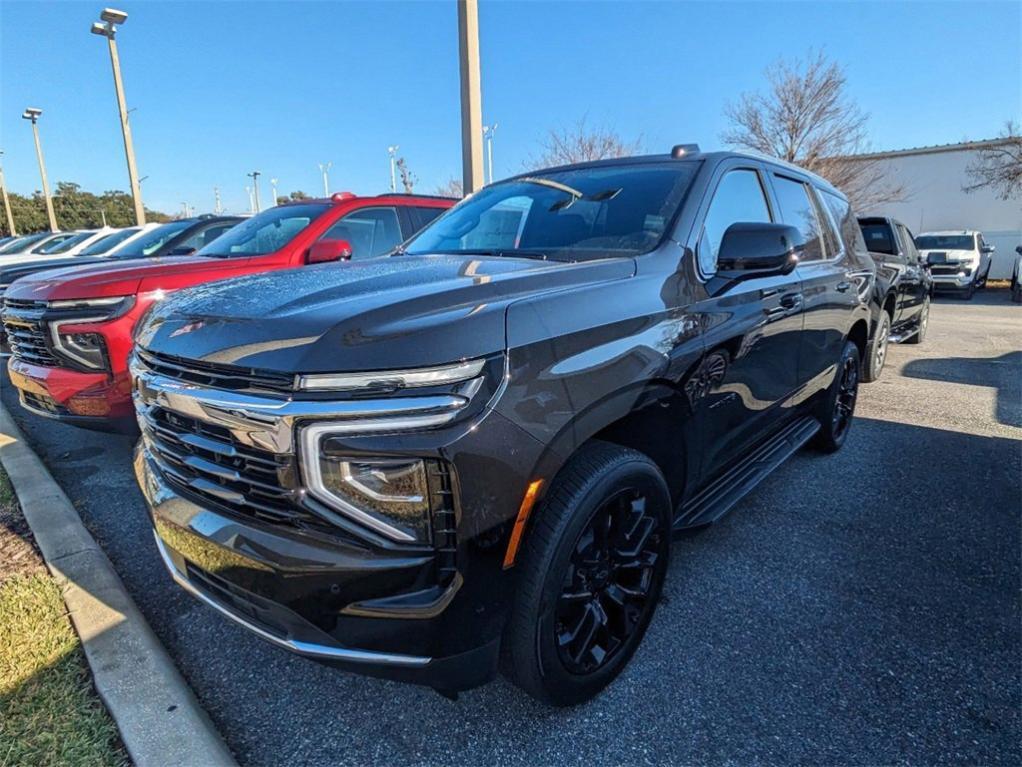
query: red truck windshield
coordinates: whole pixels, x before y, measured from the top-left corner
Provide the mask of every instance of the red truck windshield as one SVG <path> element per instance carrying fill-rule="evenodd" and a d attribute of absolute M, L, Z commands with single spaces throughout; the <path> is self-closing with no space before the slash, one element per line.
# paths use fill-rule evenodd
<path fill-rule="evenodd" d="M 267 210 L 241 223 L 197 252 L 197 256 L 226 258 L 259 256 L 274 252 L 282 248 L 317 218 L 330 208 L 329 204 L 310 203 L 284 205 Z"/>

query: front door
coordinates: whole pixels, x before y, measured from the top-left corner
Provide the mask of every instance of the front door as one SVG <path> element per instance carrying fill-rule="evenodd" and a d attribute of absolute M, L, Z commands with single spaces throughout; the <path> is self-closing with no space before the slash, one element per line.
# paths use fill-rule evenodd
<path fill-rule="evenodd" d="M 692 308 L 702 316 L 706 354 L 690 385 L 699 400 L 692 405 L 698 415 L 703 441 L 702 477 L 706 479 L 721 472 L 743 455 L 749 446 L 770 431 L 783 416 L 781 405 L 796 388 L 802 319 L 800 278 L 794 273 L 727 282 L 715 277 L 716 259 L 724 232 L 732 223 L 776 221 L 765 193 L 762 167 L 735 162 L 719 174 L 703 217 L 695 252 L 708 295 Z"/>

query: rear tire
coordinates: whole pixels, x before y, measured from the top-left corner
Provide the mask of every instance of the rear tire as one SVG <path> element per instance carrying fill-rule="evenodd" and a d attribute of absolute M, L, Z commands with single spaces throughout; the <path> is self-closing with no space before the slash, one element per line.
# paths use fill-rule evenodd
<path fill-rule="evenodd" d="M 925 339 L 926 333 L 928 326 L 928 320 L 930 311 L 931 301 L 930 296 L 926 295 L 917 323 L 917 332 L 903 342 L 907 344 L 921 344 Z"/>
<path fill-rule="evenodd" d="M 859 350 L 853 342 L 846 341 L 837 369 L 834 381 L 818 408 L 817 416 L 822 426 L 814 439 L 814 447 L 825 453 L 833 453 L 840 449 L 845 442 L 852 423 L 858 390 L 860 365 Z"/>
<path fill-rule="evenodd" d="M 891 327 L 891 320 L 886 310 L 883 310 L 879 319 L 872 339 L 867 343 L 862 364 L 862 380 L 866 382 L 873 382 L 880 378 L 886 359 Z"/>
<path fill-rule="evenodd" d="M 582 447 L 557 475 L 537 515 L 517 564 L 519 581 L 504 639 L 503 670 L 513 683 L 538 700 L 557 706 L 577 705 L 592 698 L 620 674 L 640 643 L 658 603 L 670 555 L 672 512 L 669 490 L 659 468 L 642 452 L 594 441 Z"/>

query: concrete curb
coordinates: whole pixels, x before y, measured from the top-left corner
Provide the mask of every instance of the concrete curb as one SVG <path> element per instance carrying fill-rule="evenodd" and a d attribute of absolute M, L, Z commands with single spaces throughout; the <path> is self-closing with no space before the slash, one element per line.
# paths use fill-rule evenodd
<path fill-rule="evenodd" d="M 28 444 L 6 408 L 0 402 L 0 461 L 10 478 L 24 514 L 50 571 L 63 587 L 65 601 L 93 674 L 95 687 L 113 717 L 132 761 L 140 767 L 163 765 L 236 765 L 234 758 L 167 653 L 126 590 L 108 558 L 83 524 L 74 507 Z"/>

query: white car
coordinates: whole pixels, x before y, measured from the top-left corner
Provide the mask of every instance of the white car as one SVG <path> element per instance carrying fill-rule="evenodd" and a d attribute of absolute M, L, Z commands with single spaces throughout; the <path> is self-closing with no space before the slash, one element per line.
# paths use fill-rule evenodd
<path fill-rule="evenodd" d="M 62 242 L 74 236 L 76 232 L 51 232 L 47 231 L 20 236 L 0 247 L 0 266 L 25 260 L 34 255 L 37 249 Z"/>
<path fill-rule="evenodd" d="M 981 232 L 972 230 L 926 232 L 916 236 L 915 242 L 921 256 L 929 265 L 934 289 L 960 292 L 967 300 L 971 299 L 977 289 L 985 287 L 995 248 L 986 243 Z"/>
<path fill-rule="evenodd" d="M 78 230 L 71 232 L 72 236 L 61 241 L 51 242 L 40 247 L 31 249 L 31 255 L 35 257 L 66 257 L 78 255 L 81 251 L 97 241 L 118 230 L 112 227 L 104 227 L 96 230 Z"/>
<path fill-rule="evenodd" d="M 105 256 L 110 255 L 120 248 L 132 242 L 148 232 L 161 226 L 161 223 L 148 223 L 141 226 L 135 226 L 113 230 L 106 235 L 81 250 L 77 255 L 87 257 Z"/>

